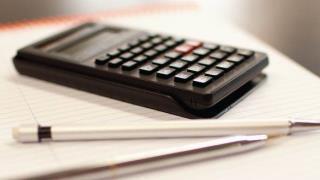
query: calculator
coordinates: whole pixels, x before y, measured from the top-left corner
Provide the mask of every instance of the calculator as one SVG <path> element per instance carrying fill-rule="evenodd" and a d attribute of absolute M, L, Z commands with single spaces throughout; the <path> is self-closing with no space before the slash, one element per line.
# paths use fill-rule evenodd
<path fill-rule="evenodd" d="M 207 41 L 180 37 L 162 33 L 104 24 L 89 22 L 72 28 L 27 46 L 19 50 L 13 60 L 15 67 L 19 73 L 97 94 L 130 103 L 189 118 L 201 118 L 218 117 L 236 104 L 260 84 L 266 76 L 261 72 L 268 64 L 268 58 L 266 54 L 252 50 L 214 43 Z"/>

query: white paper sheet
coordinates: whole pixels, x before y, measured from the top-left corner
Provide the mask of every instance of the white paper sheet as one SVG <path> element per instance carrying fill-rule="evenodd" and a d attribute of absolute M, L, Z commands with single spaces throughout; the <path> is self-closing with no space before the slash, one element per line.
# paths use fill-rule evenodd
<path fill-rule="evenodd" d="M 1 56 L 0 76 L 0 179 L 36 172 L 42 172 L 67 166 L 103 162 L 113 157 L 125 154 L 139 152 L 180 145 L 188 143 L 203 141 L 204 139 L 141 140 L 121 141 L 83 142 L 24 144 L 16 143 L 11 136 L 11 128 L 22 123 L 59 124 L 84 123 L 95 124 L 105 124 L 131 122 L 161 121 L 183 119 L 176 116 L 137 106 L 32 78 L 19 75 L 15 70 L 12 63 L 12 59 L 17 49 L 34 41 L 68 27 L 59 25 L 0 32 L 0 43 Z M 117 24 L 168 33 L 237 46 L 260 50 L 269 54 L 270 64 L 265 72 L 268 76 L 267 82 L 223 116 L 220 119 L 240 119 L 245 118 L 258 119 L 300 117 L 305 118 L 319 118 L 320 100 L 320 81 L 317 77 L 293 62 L 288 58 L 246 33 L 222 19 L 198 12 L 189 12 L 152 14 L 146 16 L 136 16 L 124 18 L 115 18 L 108 21 Z M 212 161 L 208 161 L 126 177 L 134 179 L 193 179 L 197 177 L 205 179 L 270 179 L 274 178 L 309 179 L 316 179 L 320 174 L 318 170 L 320 159 L 320 133 L 300 136 L 288 137 L 274 141 L 266 148 L 247 154 Z"/>

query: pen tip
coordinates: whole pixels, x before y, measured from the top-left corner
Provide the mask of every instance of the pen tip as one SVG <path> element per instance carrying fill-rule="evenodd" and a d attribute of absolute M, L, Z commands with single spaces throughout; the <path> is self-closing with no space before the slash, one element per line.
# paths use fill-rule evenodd
<path fill-rule="evenodd" d="M 312 120 L 294 120 L 290 121 L 291 125 L 290 126 L 290 133 L 304 132 L 307 131 L 320 130 L 320 121 Z"/>

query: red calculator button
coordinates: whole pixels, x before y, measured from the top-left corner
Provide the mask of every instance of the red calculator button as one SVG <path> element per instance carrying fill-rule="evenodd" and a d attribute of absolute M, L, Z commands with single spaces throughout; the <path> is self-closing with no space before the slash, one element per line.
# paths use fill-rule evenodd
<path fill-rule="evenodd" d="M 189 40 L 191 41 L 186 41 L 188 42 L 184 43 L 195 48 L 201 46 L 202 44 L 203 43 L 199 41 L 195 41 Z"/>
<path fill-rule="evenodd" d="M 188 45 L 182 44 L 184 45 L 180 45 L 175 48 L 175 51 L 182 53 L 188 53 L 193 50 L 193 47 Z"/>

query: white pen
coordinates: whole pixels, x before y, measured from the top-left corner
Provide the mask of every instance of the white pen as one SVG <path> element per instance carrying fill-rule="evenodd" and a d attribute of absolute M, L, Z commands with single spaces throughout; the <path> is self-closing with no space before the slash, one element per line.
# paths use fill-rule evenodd
<path fill-rule="evenodd" d="M 177 165 L 182 165 L 188 163 L 215 158 L 219 158 L 252 150 L 259 148 L 266 144 L 268 136 L 264 135 L 250 135 L 246 136 L 235 136 L 220 138 L 203 142 L 170 148 L 149 152 L 145 152 L 137 154 L 121 156 L 117 158 L 115 156 L 112 161 L 100 164 L 88 165 L 82 165 L 68 169 L 63 169 L 51 172 L 47 172 L 42 174 L 37 174 L 14 178 L 12 179 L 27 180 L 31 179 L 34 180 L 44 180 L 42 179 L 51 180 L 61 179 L 69 180 L 73 179 L 76 180 L 112 179 L 123 176 L 150 170 L 162 168 L 170 168 Z"/>
<path fill-rule="evenodd" d="M 62 141 L 89 140 L 128 139 L 164 138 L 200 137 L 208 137 L 234 135 L 266 134 L 269 136 L 275 136 L 288 135 L 292 133 L 311 130 L 320 129 L 320 121 L 300 121 L 290 120 L 286 121 L 282 120 L 276 121 L 275 120 L 269 121 L 263 120 L 259 121 L 227 120 L 190 120 L 186 121 L 157 122 L 141 123 L 131 123 L 115 125 L 97 125 L 93 126 L 88 125 L 84 126 L 70 125 L 41 126 L 35 125 L 23 125 L 13 128 L 12 132 L 15 139 L 20 142 L 39 142 L 43 140 Z"/>

